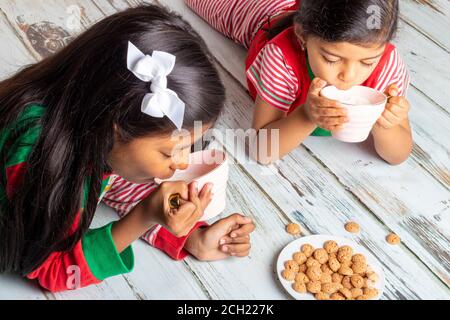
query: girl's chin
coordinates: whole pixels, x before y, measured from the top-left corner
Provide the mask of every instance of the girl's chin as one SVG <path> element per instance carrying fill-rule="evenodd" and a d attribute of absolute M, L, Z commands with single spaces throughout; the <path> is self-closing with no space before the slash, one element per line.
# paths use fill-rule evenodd
<path fill-rule="evenodd" d="M 165 180 L 169 179 L 173 177 L 175 173 L 175 171 L 171 170 L 170 172 L 163 175 L 162 173 L 162 175 L 158 175 L 156 178 L 161 180 Z"/>

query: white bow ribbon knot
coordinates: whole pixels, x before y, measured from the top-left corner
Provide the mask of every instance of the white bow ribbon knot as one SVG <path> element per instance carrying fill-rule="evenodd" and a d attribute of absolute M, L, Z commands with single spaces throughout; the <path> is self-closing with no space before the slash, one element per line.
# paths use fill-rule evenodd
<path fill-rule="evenodd" d="M 145 82 L 152 82 L 150 88 L 151 92 L 145 95 L 143 99 L 141 108 L 144 113 L 153 117 L 161 118 L 166 116 L 175 124 L 178 129 L 181 129 L 184 122 L 185 104 L 178 96 L 175 92 L 167 88 L 167 76 L 172 72 L 175 65 L 176 59 L 175 55 L 160 51 L 153 51 L 153 55 L 144 55 L 139 49 L 129 41 L 128 46 L 127 67 L 136 77 Z"/>

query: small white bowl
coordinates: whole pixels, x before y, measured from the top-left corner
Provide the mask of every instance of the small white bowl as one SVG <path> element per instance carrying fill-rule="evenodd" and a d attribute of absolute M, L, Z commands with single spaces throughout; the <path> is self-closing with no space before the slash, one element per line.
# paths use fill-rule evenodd
<path fill-rule="evenodd" d="M 374 288 L 378 289 L 379 295 L 372 300 L 379 300 L 383 294 L 385 286 L 385 278 L 383 270 L 377 259 L 366 249 L 350 239 L 328 235 L 314 235 L 312 236 L 302 237 L 288 244 L 281 252 L 277 261 L 277 272 L 278 278 L 282 285 L 291 296 L 297 300 L 315 300 L 315 297 L 309 293 L 302 294 L 295 291 L 292 286 L 293 282 L 288 281 L 283 278 L 281 273 L 285 268 L 284 266 L 285 262 L 293 259 L 293 254 L 301 250 L 301 247 L 305 244 L 310 244 L 317 249 L 319 248 L 323 248 L 324 243 L 329 240 L 333 240 L 337 242 L 339 246 L 347 245 L 353 248 L 355 254 L 357 253 L 362 254 L 366 257 L 368 266 L 379 276 L 379 279 L 374 286 Z"/>
<path fill-rule="evenodd" d="M 368 137 L 374 125 L 381 116 L 385 108 L 387 101 L 387 96 L 376 90 L 368 87 L 360 86 L 356 86 L 348 90 L 340 90 L 333 86 L 325 87 L 321 92 L 321 96 L 331 100 L 339 101 L 348 112 L 349 122 L 343 125 L 342 129 L 332 133 L 333 137 L 341 141 L 351 143 L 356 143 L 365 141 Z"/>
<path fill-rule="evenodd" d="M 190 183 L 196 181 L 200 190 L 208 183 L 213 183 L 214 185 L 212 191 L 214 194 L 212 201 L 206 209 L 203 216 L 199 221 L 204 221 L 212 219 L 222 213 L 226 207 L 226 192 L 229 173 L 229 166 L 228 159 L 225 153 L 218 150 L 213 149 L 211 150 L 206 150 L 193 153 L 190 156 L 188 169 L 184 170 L 177 170 L 173 177 L 164 180 L 154 179 L 157 184 L 167 181 L 184 181 L 189 184 Z"/>

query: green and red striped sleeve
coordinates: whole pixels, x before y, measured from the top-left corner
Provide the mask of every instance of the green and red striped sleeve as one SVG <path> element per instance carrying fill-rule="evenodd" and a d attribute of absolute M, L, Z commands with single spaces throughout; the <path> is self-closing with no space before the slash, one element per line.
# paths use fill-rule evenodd
<path fill-rule="evenodd" d="M 98 283 L 107 278 L 132 271 L 134 264 L 134 254 L 131 246 L 121 253 L 118 253 L 111 234 L 112 223 L 98 229 L 90 230 L 76 245 L 70 252 L 55 252 L 50 255 L 43 264 L 27 276 L 30 279 L 36 279 L 42 287 L 53 292 L 76 289 Z M 4 129 L 0 133 L 0 150 L 6 147 L 6 164 L 4 168 L 0 168 L 6 176 L 6 185 L 0 185 L 0 201 L 10 201 L 13 195 L 22 183 L 26 183 L 23 178 L 27 168 L 27 160 L 40 134 L 39 118 L 45 113 L 45 108 L 37 105 L 31 105 L 22 113 L 14 126 Z M 105 176 L 102 188 L 106 186 L 109 176 Z M 20 132 L 13 142 L 11 138 L 15 132 Z M 70 231 L 73 232 L 77 228 L 78 219 Z"/>

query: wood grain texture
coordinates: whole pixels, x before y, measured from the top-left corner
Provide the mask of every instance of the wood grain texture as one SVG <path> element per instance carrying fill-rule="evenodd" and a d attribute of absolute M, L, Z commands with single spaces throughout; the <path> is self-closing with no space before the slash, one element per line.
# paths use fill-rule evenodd
<path fill-rule="evenodd" d="M 450 271 L 450 230 L 449 117 L 448 90 L 442 90 L 450 85 L 448 73 L 441 72 L 450 66 L 448 37 L 441 36 L 448 28 L 449 2 L 403 0 L 401 28 L 396 43 L 412 72 L 413 84 L 409 96 L 413 106 L 411 117 L 416 143 L 411 159 L 400 167 L 389 167 L 375 156 L 370 144 L 349 145 L 325 138 L 311 138 L 281 161 L 269 167 L 263 167 L 247 160 L 244 148 L 235 148 L 229 140 L 212 144 L 226 149 L 231 157 L 230 179 L 228 191 L 228 206 L 223 216 L 236 212 L 241 212 L 252 217 L 257 227 L 252 239 L 252 252 L 247 258 L 205 263 L 189 258 L 182 262 L 174 262 L 164 254 L 140 241 L 135 243 L 136 265 L 133 273 L 109 279 L 101 284 L 73 292 L 50 294 L 42 291 L 36 284 L 11 275 L 0 275 L 0 299 L 290 299 L 278 282 L 275 270 L 276 257 L 282 248 L 294 238 L 285 233 L 284 227 L 289 221 L 301 224 L 305 234 L 330 234 L 352 238 L 371 252 L 380 260 L 386 273 L 387 287 L 383 299 L 449 299 Z M 0 41 L 8 44 L 7 50 L 0 50 L 0 79 L 8 76 L 25 64 L 35 62 L 57 50 L 90 25 L 108 15 L 139 4 L 141 0 L 54 0 L 42 2 L 29 0 L 3 0 L 0 6 Z M 228 128 L 249 128 L 253 104 L 245 91 L 244 61 L 246 53 L 240 46 L 223 37 L 187 8 L 181 0 L 160 0 L 152 2 L 167 6 L 178 12 L 198 30 L 223 68 L 219 67 L 227 90 L 226 111 L 217 124 L 216 138 Z M 103 225 L 117 218 L 112 210 L 100 205 L 93 227 Z M 68 8 L 81 8 L 80 30 L 70 28 Z M 350 220 L 356 221 L 363 227 L 360 235 L 349 235 L 342 226 Z M 401 246 L 388 246 L 383 238 L 392 230 L 400 235 L 403 242 Z"/>

